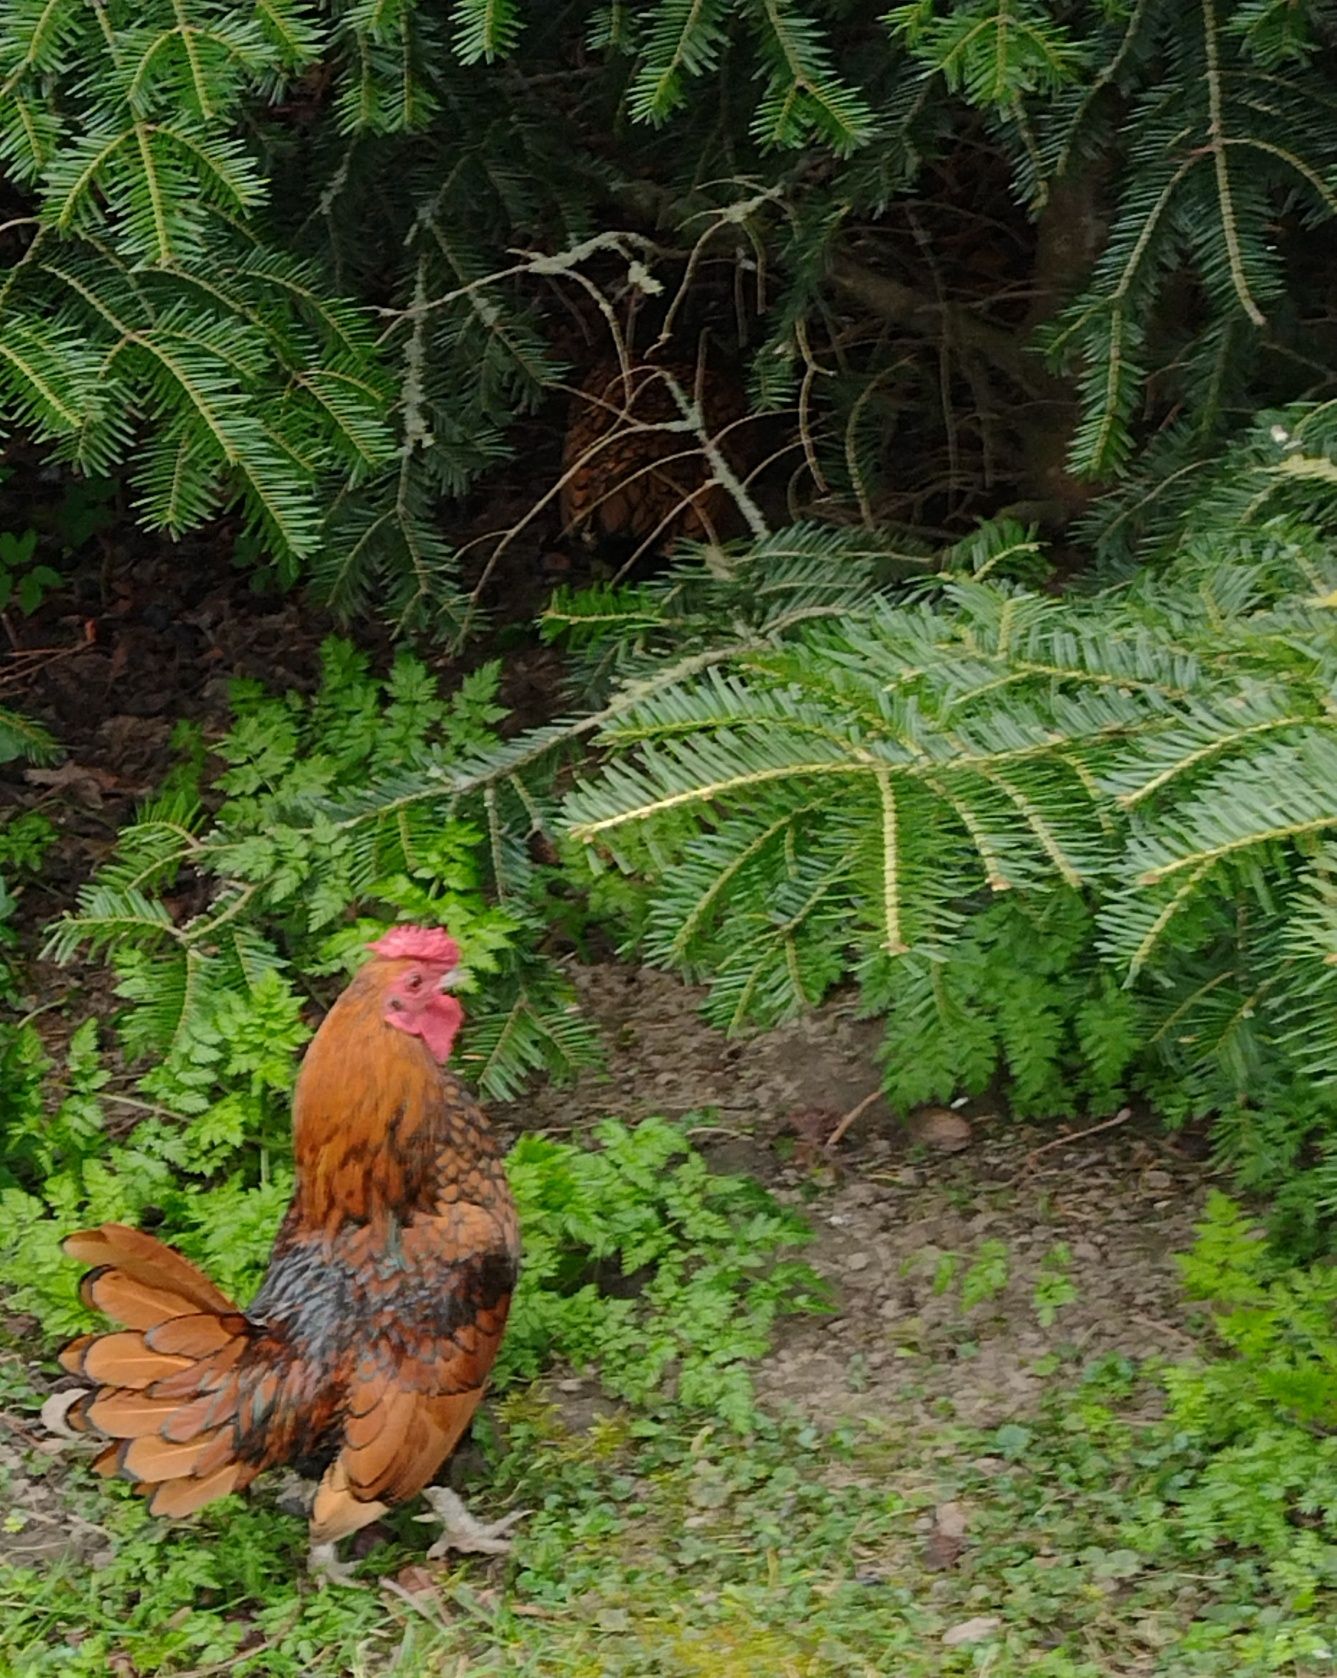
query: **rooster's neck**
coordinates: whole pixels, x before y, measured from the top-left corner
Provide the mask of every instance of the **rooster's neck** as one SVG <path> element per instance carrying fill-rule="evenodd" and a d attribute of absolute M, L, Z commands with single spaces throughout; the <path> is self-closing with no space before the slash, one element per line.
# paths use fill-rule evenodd
<path fill-rule="evenodd" d="M 451 1186 L 498 1152 L 481 1110 L 435 1061 L 423 1041 L 383 1023 L 378 995 L 359 995 L 355 986 L 334 1006 L 307 1052 L 294 1097 L 294 1163 L 297 1177 L 292 1214 L 308 1227 L 336 1228 L 345 1223 L 369 1223 L 386 1218 L 402 1224 L 435 1207 Z"/>

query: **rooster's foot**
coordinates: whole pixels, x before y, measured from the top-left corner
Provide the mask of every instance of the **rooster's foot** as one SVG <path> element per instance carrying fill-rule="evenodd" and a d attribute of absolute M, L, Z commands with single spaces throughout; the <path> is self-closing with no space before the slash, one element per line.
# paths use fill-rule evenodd
<path fill-rule="evenodd" d="M 428 1487 L 423 1494 L 433 1513 L 414 1517 L 421 1522 L 439 1522 L 444 1530 L 427 1552 L 428 1559 L 438 1559 L 450 1551 L 499 1555 L 508 1553 L 512 1541 L 503 1535 L 509 1527 L 522 1518 L 527 1511 L 517 1511 L 495 1522 L 483 1524 L 473 1517 L 457 1494 L 445 1487 Z"/>
<path fill-rule="evenodd" d="M 309 1570 L 320 1584 L 334 1584 L 346 1587 L 366 1588 L 365 1582 L 354 1577 L 354 1564 L 338 1561 L 335 1543 L 330 1542 L 322 1544 L 311 1543 L 308 1560 Z"/>

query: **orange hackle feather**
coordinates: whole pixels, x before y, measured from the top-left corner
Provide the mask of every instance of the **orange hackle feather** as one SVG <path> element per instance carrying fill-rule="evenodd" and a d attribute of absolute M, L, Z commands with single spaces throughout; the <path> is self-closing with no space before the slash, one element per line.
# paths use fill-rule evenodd
<path fill-rule="evenodd" d="M 65 1250 L 89 1265 L 80 1296 L 124 1328 L 77 1338 L 61 1354 L 62 1365 L 90 1385 L 67 1414 L 71 1426 L 111 1440 L 94 1467 L 132 1481 L 156 1514 L 178 1518 L 245 1486 L 265 1467 L 284 1462 L 321 1476 L 310 1520 L 312 1541 L 323 1545 L 352 1532 L 427 1485 L 466 1430 L 482 1395 L 505 1325 L 519 1250 L 514 1208 L 487 1121 L 468 1093 L 437 1064 L 424 1039 L 386 1023 L 389 994 L 425 965 L 435 1008 L 446 1008 L 434 984 L 459 958 L 453 939 L 434 929 L 396 928 L 372 947 L 374 955 L 333 1007 L 307 1051 L 294 1100 L 295 1189 L 261 1291 L 244 1313 L 188 1260 L 146 1233 L 112 1223 L 68 1237 Z"/>

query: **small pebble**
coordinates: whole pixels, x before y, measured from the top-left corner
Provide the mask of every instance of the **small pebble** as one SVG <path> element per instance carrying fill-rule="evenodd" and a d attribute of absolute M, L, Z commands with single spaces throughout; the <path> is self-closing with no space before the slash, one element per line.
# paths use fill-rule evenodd
<path fill-rule="evenodd" d="M 932 1107 L 922 1109 L 911 1118 L 908 1128 L 913 1139 L 918 1143 L 939 1152 L 954 1153 L 969 1147 L 973 1137 L 973 1130 L 969 1121 L 949 1108 Z"/>

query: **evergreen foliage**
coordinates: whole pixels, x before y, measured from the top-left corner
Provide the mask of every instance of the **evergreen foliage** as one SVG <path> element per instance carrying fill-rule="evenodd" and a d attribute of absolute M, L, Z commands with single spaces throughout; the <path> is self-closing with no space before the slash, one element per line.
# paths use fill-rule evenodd
<path fill-rule="evenodd" d="M 0 403 L 11 422 L 78 471 L 130 470 L 144 522 L 175 534 L 231 508 L 242 552 L 315 580 L 340 611 L 462 631 L 473 618 L 437 508 L 513 450 L 513 427 L 640 304 L 671 337 L 732 296 L 756 401 L 800 416 L 802 444 L 785 455 L 800 504 L 839 501 L 869 520 L 965 532 L 973 516 L 1021 499 L 1061 525 L 1090 497 L 1073 473 L 1106 488 L 1159 436 L 1158 482 L 1203 461 L 1259 405 L 1324 395 L 1332 374 L 1323 292 L 1337 142 L 1328 89 L 1331 45 L 1320 5 L 1035 4 L 755 0 L 553 5 L 533 15 L 515 0 L 322 6 L 291 0 L 5 0 L 0 10 L 0 158 L 15 209 L 0 231 L 10 261 L 0 294 Z"/>
<path fill-rule="evenodd" d="M 1270 420 L 1242 445 L 1186 521 L 1192 532 L 1162 564 L 1097 592 L 1056 597 L 1039 588 L 1044 550 L 1021 526 L 1002 520 L 929 563 L 900 556 L 866 535 L 801 526 L 702 563 L 691 553 L 659 581 L 557 595 L 544 624 L 572 649 L 588 711 L 503 746 L 468 775 L 524 772 L 584 741 L 602 754 L 564 795 L 561 823 L 598 870 L 621 872 L 634 887 L 626 931 L 648 957 L 710 984 L 709 1015 L 729 1031 L 779 1021 L 853 979 L 869 1012 L 887 1017 L 887 1092 L 898 1105 L 981 1090 L 1002 1076 L 1014 1111 L 1042 1115 L 1147 1095 L 1172 1122 L 1214 1113 L 1222 1146 L 1253 1184 L 1280 1190 L 1296 1236 L 1310 1239 L 1335 1206 L 1332 1075 L 1337 1066 L 1331 853 L 1337 762 L 1329 705 L 1337 567 L 1332 537 L 1330 417 L 1319 408 Z M 332 814 L 358 832 L 440 798 L 440 764 L 374 784 Z M 889 593 L 882 577 L 919 571 Z"/>
<path fill-rule="evenodd" d="M 729 1030 L 793 1015 L 853 978 L 869 1012 L 887 1016 L 887 1094 L 900 1104 L 982 1090 L 1002 1074 L 1014 1110 L 1041 1115 L 1147 1095 L 1172 1122 L 1213 1113 L 1220 1143 L 1254 1186 L 1280 1190 L 1295 1233 L 1312 1232 L 1336 1209 L 1333 858 L 1337 756 L 1329 705 L 1337 576 L 1329 414 L 1317 409 L 1271 421 L 1243 445 L 1186 518 L 1189 534 L 1163 563 L 1095 593 L 1055 598 L 1024 580 L 1039 550 L 1019 526 L 999 522 L 945 555 L 941 571 L 907 591 L 868 599 L 834 543 L 826 564 L 848 593 L 779 635 L 702 640 L 701 621 L 737 621 L 742 596 L 786 588 L 782 563 L 709 584 L 673 577 L 625 595 L 559 603 L 553 614 L 595 672 L 631 640 L 668 670 L 690 648 L 691 671 L 655 686 L 634 663 L 598 734 L 605 762 L 567 795 L 565 821 L 596 858 L 652 882 L 643 940 L 649 955 L 710 983 L 709 1013 Z M 694 625 L 682 602 L 705 587 L 716 597 Z"/>
<path fill-rule="evenodd" d="M 1019 1112 L 1096 1108 L 1140 1091 L 1175 1121 L 1210 1112 L 1250 1184 L 1284 1183 L 1306 1230 L 1337 1204 L 1331 823 L 1337 751 L 1329 727 L 1334 448 L 1327 279 L 1337 141 L 1329 91 L 1333 44 L 1319 5 L 1034 4 L 764 0 L 650 5 L 348 4 L 0 0 L 5 167 L 22 210 L 0 233 L 15 253 L 0 292 L 0 394 L 20 431 L 82 471 L 130 470 L 146 522 L 176 532 L 226 511 L 243 553 L 313 582 L 339 610 L 460 638 L 474 622 L 492 564 L 468 596 L 437 511 L 514 450 L 517 426 L 640 312 L 669 344 L 695 336 L 710 305 L 731 298 L 754 407 L 784 420 L 789 522 L 742 496 L 751 537 L 727 549 L 685 546 L 656 582 L 557 595 L 543 625 L 574 657 L 571 716 L 500 742 L 484 676 L 442 710 L 420 666 L 400 662 L 384 695 L 297 703 L 243 690 L 215 792 L 184 770 L 146 811 L 50 946 L 107 953 L 126 999 L 130 1052 L 162 1057 L 156 1100 L 217 1106 L 234 1008 L 262 1010 L 265 1041 L 292 1046 L 301 1036 L 289 970 L 333 973 L 369 914 L 446 907 L 499 970 L 468 1049 L 484 1089 L 509 1093 L 526 1070 L 575 1062 L 589 1047 L 531 950 L 556 902 L 528 842 L 556 824 L 555 771 L 593 746 L 601 758 L 562 798 L 567 860 L 586 852 L 647 955 L 709 982 L 711 1016 L 732 1029 L 778 1020 L 851 978 L 888 1025 L 887 1090 L 901 1104 L 1003 1080 Z M 1100 586 L 1050 595 L 1048 561 L 1081 547 Z"/>

